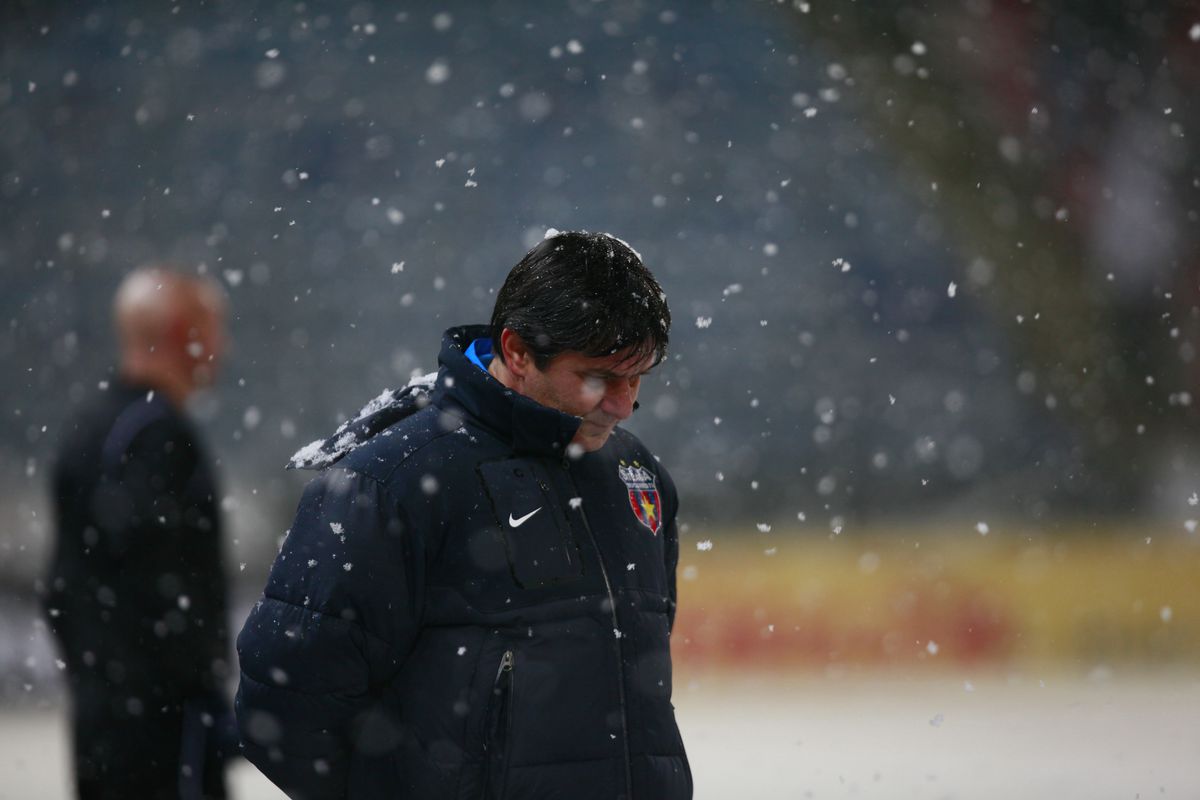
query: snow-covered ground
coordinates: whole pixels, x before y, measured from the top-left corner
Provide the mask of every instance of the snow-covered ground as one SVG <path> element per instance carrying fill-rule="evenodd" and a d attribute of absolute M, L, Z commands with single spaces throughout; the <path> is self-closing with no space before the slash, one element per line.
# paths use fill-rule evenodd
<path fill-rule="evenodd" d="M 1090 678 L 1068 680 L 1026 673 L 1018 678 L 946 674 L 937 678 L 903 679 L 892 676 L 792 682 L 765 680 L 677 689 L 678 718 L 685 735 L 697 783 L 697 800 L 780 800 L 796 798 L 870 798 L 940 800 L 1042 800 L 1134 800 L 1138 798 L 1200 798 L 1200 676 L 1143 676 L 1095 671 Z"/>
<path fill-rule="evenodd" d="M 843 798 L 1006 800 L 1016 797 L 1037 800 L 1123 800 L 1200 797 L 1200 675 L 1124 673 L 1118 669 L 1072 679 L 1026 672 L 1017 677 L 958 674 L 909 678 L 886 674 L 839 678 L 723 677 L 682 679 L 676 691 L 677 714 L 690 752 L 697 785 L 696 800 L 775 800 Z M 57 800 L 67 797 L 65 734 L 60 713 L 23 711 L 0 714 L 0 800 Z M 241 762 L 232 773 L 235 800 L 274 800 L 281 797 L 253 768 Z"/>

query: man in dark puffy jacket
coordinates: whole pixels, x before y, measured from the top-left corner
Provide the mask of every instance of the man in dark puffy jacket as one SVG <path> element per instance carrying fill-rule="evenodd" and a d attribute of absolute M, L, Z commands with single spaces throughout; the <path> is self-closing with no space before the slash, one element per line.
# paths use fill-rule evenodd
<path fill-rule="evenodd" d="M 692 797 L 691 776 L 671 704 L 670 633 L 674 616 L 677 496 L 668 474 L 636 437 L 616 426 L 635 409 L 640 381 L 665 355 L 670 319 L 663 291 L 632 249 L 608 234 L 552 233 L 514 267 L 498 295 L 490 326 L 452 328 L 444 338 L 438 373 L 377 398 L 330 438 L 298 453 L 293 465 L 325 468 L 306 490 L 267 583 L 238 640 L 242 674 L 236 705 L 246 756 L 293 798 L 546 798 L 680 800 Z"/>
<path fill-rule="evenodd" d="M 213 467 L 198 434 L 183 412 L 189 396 L 212 382 L 223 349 L 224 299 L 214 282 L 158 267 L 132 271 L 121 284 L 114 306 L 121 351 L 120 375 L 100 387 L 70 424 L 58 456 L 52 489 L 57 533 L 45 599 L 49 621 L 59 645 L 71 695 L 72 742 L 77 793 L 80 800 L 169 800 L 225 797 L 223 766 L 217 745 L 224 728 L 232 750 L 233 731 L 224 687 L 229 656 L 220 518 Z"/>

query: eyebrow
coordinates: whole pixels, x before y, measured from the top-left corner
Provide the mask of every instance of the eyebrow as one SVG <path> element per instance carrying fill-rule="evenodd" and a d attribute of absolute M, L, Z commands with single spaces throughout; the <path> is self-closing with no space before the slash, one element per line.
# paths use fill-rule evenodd
<path fill-rule="evenodd" d="M 653 366 L 645 370 L 631 374 L 623 374 L 614 372 L 607 370 L 585 370 L 586 374 L 604 378 L 622 378 L 643 377 L 649 374 L 654 368 Z"/>

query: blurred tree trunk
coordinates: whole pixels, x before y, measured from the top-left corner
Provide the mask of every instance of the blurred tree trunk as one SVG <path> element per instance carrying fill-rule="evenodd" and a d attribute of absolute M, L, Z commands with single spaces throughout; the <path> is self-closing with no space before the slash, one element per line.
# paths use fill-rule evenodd
<path fill-rule="evenodd" d="M 1153 453 L 1195 432 L 1190 392 L 1196 384 L 1193 343 L 1197 332 L 1197 231 L 1194 151 L 1183 138 L 1194 115 L 1198 43 L 1191 40 L 1192 13 L 1177 2 L 1154 14 L 1079 6 L 1075 17 L 1054 16 L 1021 3 L 972 1 L 936 12 L 865 4 L 815 5 L 794 17 L 819 48 L 844 67 L 861 121 L 882 148 L 895 153 L 919 200 L 941 221 L 963 268 L 957 284 L 992 310 L 1020 359 L 1012 368 L 1036 400 L 1066 418 L 1075 440 L 1071 453 L 1063 454 L 1062 489 L 1070 496 L 1084 495 L 1116 511 L 1136 509 L 1156 478 Z M 1119 198 L 1107 180 L 1124 168 L 1150 189 L 1149 197 L 1125 197 L 1162 229 L 1160 249 L 1115 275 L 1106 259 L 1104 233 Z M 1132 129 L 1148 140 L 1123 141 Z"/>

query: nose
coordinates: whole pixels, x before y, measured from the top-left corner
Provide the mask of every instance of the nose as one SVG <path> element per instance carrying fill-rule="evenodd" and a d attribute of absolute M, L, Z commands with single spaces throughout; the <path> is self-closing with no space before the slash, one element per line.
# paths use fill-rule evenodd
<path fill-rule="evenodd" d="M 637 399 L 640 382 L 640 376 L 635 376 L 631 378 L 621 377 L 614 378 L 607 382 L 605 394 L 601 407 L 606 413 L 620 420 L 626 420 L 633 412 L 633 407 Z"/>

